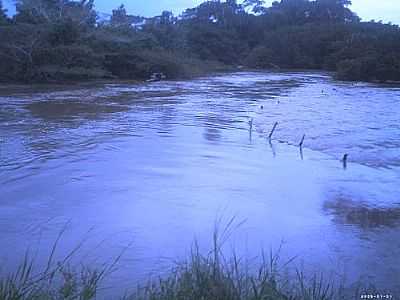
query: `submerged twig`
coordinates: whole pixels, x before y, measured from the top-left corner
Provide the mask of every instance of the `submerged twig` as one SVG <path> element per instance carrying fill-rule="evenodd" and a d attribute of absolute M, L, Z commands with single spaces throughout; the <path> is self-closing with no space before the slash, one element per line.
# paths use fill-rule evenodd
<path fill-rule="evenodd" d="M 300 156 L 301 160 L 304 160 L 303 151 L 303 149 L 300 145 L 299 151 L 300 149 Z"/>
<path fill-rule="evenodd" d="M 271 141 L 271 140 L 270 138 L 268 143 L 270 147 L 274 158 L 276 157 L 276 152 L 275 147 Z"/>

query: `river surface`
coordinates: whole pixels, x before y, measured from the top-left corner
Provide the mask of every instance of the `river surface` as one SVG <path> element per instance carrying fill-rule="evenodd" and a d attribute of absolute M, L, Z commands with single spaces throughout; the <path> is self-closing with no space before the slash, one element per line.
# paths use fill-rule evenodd
<path fill-rule="evenodd" d="M 142 84 L 117 83 L 56 89 L 0 87 L 0 263 L 5 270 L 14 268 L 28 249 L 39 261 L 45 261 L 60 231 L 65 229 L 57 253 L 61 257 L 83 241 L 81 255 L 84 261 L 94 264 L 114 257 L 129 245 L 109 286 L 127 287 L 170 267 L 173 260 L 185 256 L 195 238 L 204 249 L 211 246 L 212 234 L 217 219 L 228 220 L 233 215 L 241 225 L 234 229 L 227 243 L 247 259 L 257 258 L 261 249 L 277 249 L 282 245 L 282 260 L 296 257 L 293 264 L 310 272 L 321 271 L 343 276 L 349 286 L 359 280 L 374 284 L 380 291 L 399 292 L 400 285 L 400 87 L 335 81 L 327 73 L 277 73 L 243 72 L 205 77 L 188 81 L 170 81 Z M 268 136 L 275 122 L 279 124 L 269 142 Z M 303 150 L 299 151 L 298 144 L 305 133 Z M 348 153 L 346 169 L 340 159 Z M 249 122 L 252 118 L 254 125 L 250 134 Z"/>

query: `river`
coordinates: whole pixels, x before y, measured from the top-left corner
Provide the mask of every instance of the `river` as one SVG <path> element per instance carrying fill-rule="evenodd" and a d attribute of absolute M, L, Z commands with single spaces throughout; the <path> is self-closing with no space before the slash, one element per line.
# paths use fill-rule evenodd
<path fill-rule="evenodd" d="M 44 262 L 60 232 L 65 229 L 57 253 L 61 257 L 83 241 L 79 257 L 93 265 L 116 256 L 129 244 L 113 277 L 113 284 L 125 288 L 153 274 L 160 274 L 170 266 L 173 260 L 184 256 L 196 238 L 205 250 L 210 245 L 216 220 L 234 217 L 241 225 L 234 229 L 227 243 L 247 258 L 257 257 L 261 249 L 277 249 L 282 246 L 282 260 L 297 257 L 293 264 L 309 272 L 322 271 L 345 277 L 348 285 L 360 281 L 374 284 L 379 290 L 393 292 L 400 291 L 400 86 L 335 81 L 329 74 L 312 72 L 242 72 L 216 75 L 185 81 L 166 81 L 142 84 L 118 83 L 69 86 L 61 88 L 25 87 L 0 87 L 0 262 L 5 270 L 14 268 L 28 249 L 39 263 Z M 270 142 L 267 137 L 276 121 L 277 126 Z M 346 169 L 341 161 L 344 154 L 349 154 Z M 297 147 L 304 134 L 305 138 L 302 151 Z M 251 118 L 254 128 L 248 130 Z"/>

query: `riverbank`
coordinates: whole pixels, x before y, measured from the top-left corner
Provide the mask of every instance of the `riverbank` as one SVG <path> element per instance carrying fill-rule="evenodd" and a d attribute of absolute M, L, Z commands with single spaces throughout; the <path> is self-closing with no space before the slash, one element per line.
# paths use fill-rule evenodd
<path fill-rule="evenodd" d="M 141 79 L 136 78 L 131 79 L 123 78 L 97 78 L 75 79 L 63 79 L 47 81 L 48 80 L 27 82 L 16 80 L 4 80 L 0 81 L 0 96 L 23 92 L 25 90 L 33 93 L 51 90 L 56 91 L 60 91 L 73 88 L 75 89 L 86 88 L 97 88 L 105 85 L 112 84 L 137 85 L 151 83 L 144 77 Z M 259 69 L 244 68 L 240 66 L 227 66 L 209 63 L 202 66 L 197 65 L 196 68 L 192 68 L 191 70 L 172 77 L 168 77 L 158 81 L 166 81 L 189 80 L 207 76 L 212 76 L 230 73 L 248 71 L 256 71 L 263 72 Z M 278 70 L 269 70 L 272 73 L 280 71 Z M 279 70 L 282 72 L 291 70 Z M 302 70 L 296 70 L 300 72 Z"/>
<path fill-rule="evenodd" d="M 364 83 L 377 84 L 382 86 L 393 87 L 400 86 L 400 81 L 390 80 L 385 81 L 375 80 L 364 80 L 343 78 L 336 72 L 331 70 L 309 69 L 274 68 L 270 69 L 254 68 L 242 66 L 231 66 L 216 64 L 207 64 L 204 66 L 195 68 L 188 72 L 180 74 L 171 78 L 168 77 L 159 81 L 171 81 L 190 80 L 202 77 L 210 76 L 214 76 L 247 72 L 276 74 L 289 73 L 298 73 L 313 74 L 318 73 L 328 75 L 333 79 L 354 84 L 359 83 Z M 97 88 L 106 85 L 116 84 L 123 85 L 138 85 L 150 83 L 144 79 L 104 78 L 87 78 L 86 80 L 78 79 L 43 81 L 24 82 L 16 80 L 0 81 L 0 96 L 9 95 L 15 93 L 20 93 L 25 90 L 32 93 L 52 90 L 57 91 L 67 90 L 72 88 L 76 89 L 85 88 Z"/>

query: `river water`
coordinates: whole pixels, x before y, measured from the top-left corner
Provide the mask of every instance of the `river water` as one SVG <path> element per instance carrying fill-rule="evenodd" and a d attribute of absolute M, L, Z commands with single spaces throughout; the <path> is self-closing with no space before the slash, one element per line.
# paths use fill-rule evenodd
<path fill-rule="evenodd" d="M 217 219 L 228 220 L 233 216 L 241 225 L 234 229 L 227 243 L 245 257 L 255 259 L 262 249 L 277 249 L 282 246 L 282 260 L 296 257 L 293 264 L 309 272 L 322 271 L 345 277 L 348 286 L 359 280 L 365 283 L 372 283 L 381 291 L 397 292 L 400 285 L 400 87 L 335 81 L 329 74 L 300 72 L 265 73 L 261 72 L 243 72 L 205 77 L 188 81 L 170 81 L 142 84 L 117 83 L 55 88 L 0 88 L 0 262 L 5 270 L 15 267 L 28 249 L 38 262 L 45 261 L 60 231 L 65 229 L 57 253 L 61 257 L 83 241 L 80 258 L 94 265 L 116 256 L 129 244 L 110 285 L 124 288 L 168 268 L 174 260 L 186 255 L 195 237 L 205 249 L 211 245 L 212 233 Z M 269 142 L 268 136 L 275 122 L 279 124 Z M 348 154 L 347 168 L 340 162 L 344 154 Z M 305 133 L 302 153 L 297 146 Z M 253 130 L 249 131 L 249 119 L 253 119 Z"/>

